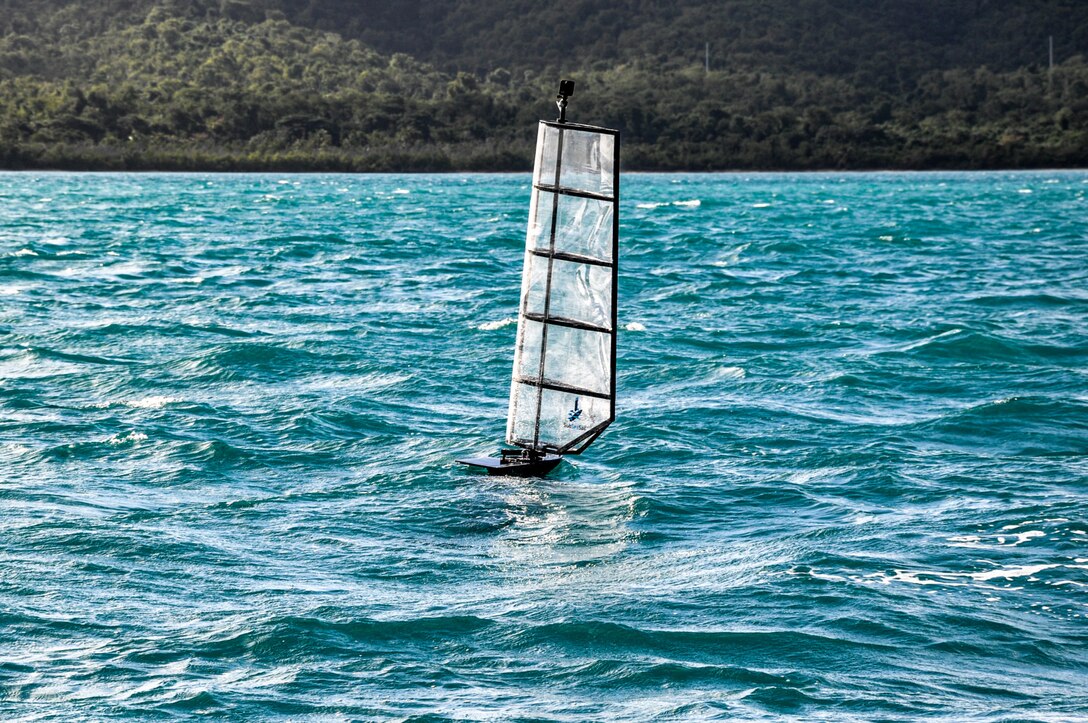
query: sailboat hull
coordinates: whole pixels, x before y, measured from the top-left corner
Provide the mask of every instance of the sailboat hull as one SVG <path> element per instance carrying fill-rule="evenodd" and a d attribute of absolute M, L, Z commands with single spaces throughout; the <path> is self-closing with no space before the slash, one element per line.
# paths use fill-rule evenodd
<path fill-rule="evenodd" d="M 553 454 L 547 454 L 535 459 L 524 456 L 490 457 L 466 458 L 455 460 L 459 463 L 484 469 L 491 475 L 503 475 L 529 477 L 537 477 L 544 476 L 556 467 L 563 460 L 562 456 Z"/>

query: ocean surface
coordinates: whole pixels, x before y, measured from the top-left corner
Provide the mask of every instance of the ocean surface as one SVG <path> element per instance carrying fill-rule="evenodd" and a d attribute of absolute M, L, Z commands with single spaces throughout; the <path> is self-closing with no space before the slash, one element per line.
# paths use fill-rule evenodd
<path fill-rule="evenodd" d="M 1088 172 L 625 175 L 622 195 L 617 421 L 592 447 L 545 479 L 487 478 L 453 462 L 460 455 L 497 452 L 503 439 L 529 192 L 529 175 L 408 175 L 0 174 L 0 718 L 7 720 L 647 721 L 651 720 L 1088 721 Z"/>

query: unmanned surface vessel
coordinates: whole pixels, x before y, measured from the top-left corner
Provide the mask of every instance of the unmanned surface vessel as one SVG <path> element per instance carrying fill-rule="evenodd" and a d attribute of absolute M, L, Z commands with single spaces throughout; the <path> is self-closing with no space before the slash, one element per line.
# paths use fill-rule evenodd
<path fill-rule="evenodd" d="M 491 474 L 543 476 L 561 462 L 564 454 L 581 454 L 615 418 L 619 169 L 619 131 L 566 122 L 567 98 L 573 94 L 574 81 L 563 80 L 557 100 L 560 118 L 539 123 L 511 388 L 506 441 L 515 448 L 501 451 L 500 456 L 457 459 L 461 463 L 485 469 Z"/>

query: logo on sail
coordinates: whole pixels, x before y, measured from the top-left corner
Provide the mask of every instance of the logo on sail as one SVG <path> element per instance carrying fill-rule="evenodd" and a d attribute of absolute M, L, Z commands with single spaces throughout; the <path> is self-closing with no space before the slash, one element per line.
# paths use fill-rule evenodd
<path fill-rule="evenodd" d="M 584 410 L 580 406 L 579 397 L 576 397 L 574 401 L 574 408 L 567 413 L 567 420 L 565 426 L 571 429 L 580 430 L 585 428 L 584 423 L 580 423 L 581 418 Z"/>

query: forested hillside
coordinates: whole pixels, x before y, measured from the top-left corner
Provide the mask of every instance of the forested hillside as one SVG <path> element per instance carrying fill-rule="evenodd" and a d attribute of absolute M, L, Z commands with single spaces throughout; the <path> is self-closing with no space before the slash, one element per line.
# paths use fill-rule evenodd
<path fill-rule="evenodd" d="M 0 0 L 0 167 L 377 170 L 526 169 L 530 162 L 535 119 L 554 115 L 550 101 L 560 75 L 578 80 L 571 117 L 624 130 L 626 167 L 634 169 L 873 168 L 1088 166 L 1088 4 L 1077 0 L 632 0 L 601 1 L 365 0 Z M 1054 36 L 1055 67 L 1048 69 L 1048 37 Z"/>

